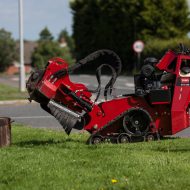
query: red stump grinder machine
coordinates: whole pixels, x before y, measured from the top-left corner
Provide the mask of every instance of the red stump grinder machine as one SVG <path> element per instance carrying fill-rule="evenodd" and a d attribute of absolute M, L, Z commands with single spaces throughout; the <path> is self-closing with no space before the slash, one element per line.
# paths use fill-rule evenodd
<path fill-rule="evenodd" d="M 27 82 L 27 89 L 31 100 L 38 102 L 43 109 L 55 117 L 63 127 L 66 133 L 69 134 L 73 128 L 80 130 L 87 130 L 91 135 L 87 142 L 91 144 L 96 144 L 104 141 L 108 141 L 120 143 L 155 140 L 167 135 L 172 135 L 185 129 L 190 126 L 190 51 L 181 44 L 178 53 L 170 50 L 164 55 L 160 61 L 152 57 L 146 58 L 139 74 L 134 76 L 135 86 L 135 94 L 123 94 L 108 100 L 107 95 L 111 94 L 115 81 L 121 70 L 121 61 L 117 54 L 110 50 L 99 50 L 89 55 L 72 66 L 68 67 L 68 63 L 60 58 L 54 58 L 49 61 L 44 69 L 33 72 Z M 102 63 L 97 67 L 96 74 L 98 85 L 97 89 L 89 89 L 83 84 L 72 82 L 69 77 L 70 73 L 93 62 Z M 102 68 L 107 68 L 111 71 L 112 76 L 104 89 L 104 93 L 105 101 L 98 103 L 98 99 L 100 95 L 101 87 L 101 74 Z M 96 98 L 92 101 L 92 93 L 96 93 Z"/>

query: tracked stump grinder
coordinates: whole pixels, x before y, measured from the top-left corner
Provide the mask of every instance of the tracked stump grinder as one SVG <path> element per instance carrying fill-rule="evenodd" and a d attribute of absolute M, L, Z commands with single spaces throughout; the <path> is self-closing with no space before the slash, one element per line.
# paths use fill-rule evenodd
<path fill-rule="evenodd" d="M 164 56 L 159 61 L 153 57 L 146 58 L 139 74 L 134 76 L 135 90 L 135 94 L 123 94 L 108 100 L 106 96 L 112 94 L 113 86 L 121 70 L 121 61 L 117 54 L 110 50 L 99 50 L 89 55 L 72 66 L 68 67 L 68 64 L 62 58 L 54 58 L 49 60 L 45 68 L 41 70 L 34 71 L 29 78 L 27 82 L 27 89 L 31 100 L 38 102 L 44 110 L 55 117 L 63 127 L 66 133 L 69 135 L 72 129 L 85 130 L 91 134 L 87 142 L 91 144 L 95 144 L 106 141 L 121 143 L 132 142 L 147 141 L 159 139 L 164 136 L 173 135 L 185 129 L 190 126 L 190 51 L 181 44 L 179 52 L 170 50 L 166 52 Z M 76 70 L 94 62 L 102 63 L 97 67 L 96 74 L 98 85 L 97 89 L 88 89 L 84 84 L 73 82 L 69 79 L 69 74 Z M 101 92 L 101 70 L 106 68 L 111 71 L 112 75 L 104 89 L 105 101 L 97 101 Z M 96 93 L 96 98 L 92 98 L 92 93 Z"/>

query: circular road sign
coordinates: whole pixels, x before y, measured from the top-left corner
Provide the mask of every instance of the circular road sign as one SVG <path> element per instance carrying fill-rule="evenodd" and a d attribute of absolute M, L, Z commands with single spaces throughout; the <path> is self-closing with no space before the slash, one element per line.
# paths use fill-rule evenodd
<path fill-rule="evenodd" d="M 133 50 L 137 53 L 141 53 L 142 52 L 144 48 L 144 43 L 140 40 L 138 40 L 134 42 L 133 45 Z"/>

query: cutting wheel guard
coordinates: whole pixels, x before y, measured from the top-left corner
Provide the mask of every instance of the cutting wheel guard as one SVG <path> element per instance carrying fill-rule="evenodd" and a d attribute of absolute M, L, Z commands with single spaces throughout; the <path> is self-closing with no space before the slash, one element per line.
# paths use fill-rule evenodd
<path fill-rule="evenodd" d="M 51 100 L 48 104 L 48 108 L 49 108 L 52 115 L 57 119 L 64 129 L 67 134 L 69 135 L 72 129 L 73 128 L 74 128 L 76 124 L 81 118 L 82 117 L 78 114 L 67 108 L 60 104 L 56 103 L 56 102 Z"/>

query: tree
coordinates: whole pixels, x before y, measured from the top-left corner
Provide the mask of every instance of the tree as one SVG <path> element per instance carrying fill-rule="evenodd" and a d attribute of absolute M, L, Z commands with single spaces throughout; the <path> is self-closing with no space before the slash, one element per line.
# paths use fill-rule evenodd
<path fill-rule="evenodd" d="M 105 1 L 95 0 L 88 1 L 84 0 L 75 0 L 70 3 L 74 15 L 73 34 L 76 46 L 75 50 L 77 59 L 80 59 L 95 50 L 105 48 L 111 49 L 118 53 L 122 60 L 124 70 L 131 71 L 133 67 L 134 59 L 134 53 L 131 47 L 135 40 L 140 39 L 146 43 L 154 38 L 163 39 L 165 40 L 177 37 L 184 37 L 189 30 L 190 24 L 190 20 L 186 0 L 172 0 L 168 1 L 162 0 L 109 0 Z"/>
<path fill-rule="evenodd" d="M 58 37 L 58 42 L 60 42 L 63 38 L 66 42 L 68 47 L 73 55 L 74 55 L 74 49 L 75 47 L 73 37 L 69 35 L 66 29 L 65 29 L 61 31 Z"/>
<path fill-rule="evenodd" d="M 11 38 L 11 33 L 7 31 L 4 29 L 0 29 L 0 72 L 5 71 L 5 69 L 13 63 L 13 61 L 18 59 L 18 56 L 16 52 L 16 43 L 12 37 Z"/>
<path fill-rule="evenodd" d="M 154 37 L 161 39 L 167 39 L 183 37 L 188 33 L 190 25 L 189 12 L 186 0 L 177 0 L 179 1 L 173 0 L 168 1 L 160 0 L 153 0 L 155 1 L 150 0 L 146 0 L 145 2 L 144 0 L 144 7 L 140 14 L 142 18 L 139 23 L 139 25 L 141 21 L 141 31 L 139 37 L 143 38 L 145 40 Z"/>
<path fill-rule="evenodd" d="M 46 27 L 45 31 L 44 28 L 40 33 L 40 39 L 39 39 L 37 48 L 34 51 L 32 55 L 32 66 L 36 68 L 44 68 L 48 61 L 50 59 L 54 57 L 60 57 L 64 59 L 69 63 L 67 64 L 71 64 L 75 61 L 74 60 L 71 55 L 68 47 L 63 47 L 65 48 L 60 47 L 60 44 L 56 41 L 52 41 L 53 37 L 49 30 Z"/>
<path fill-rule="evenodd" d="M 53 40 L 53 36 L 52 35 L 47 27 L 46 27 L 40 32 L 39 36 L 40 34 L 40 38 L 39 41 L 52 41 Z"/>

